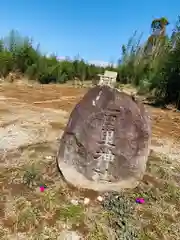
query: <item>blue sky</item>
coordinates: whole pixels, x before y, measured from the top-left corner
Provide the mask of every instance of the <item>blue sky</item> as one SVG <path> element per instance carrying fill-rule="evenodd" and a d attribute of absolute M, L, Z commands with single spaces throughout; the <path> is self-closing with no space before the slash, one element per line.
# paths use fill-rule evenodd
<path fill-rule="evenodd" d="M 149 1 L 139 0 L 131 0 L 127 1 L 117 0 L 50 0 L 30 0 L 14 0 L 4 1 L 1 2 L 1 10 L 0 17 L 1 23 L 0 32 L 0 36 L 6 36 L 11 29 L 17 30 L 22 34 L 33 38 L 35 43 L 40 43 L 41 49 L 44 53 L 55 53 L 59 56 L 66 56 L 73 57 L 78 54 L 86 60 L 91 61 L 103 61 L 107 62 L 112 61 L 116 62 L 120 55 L 122 43 L 126 43 L 136 29 L 139 34 L 143 31 L 143 39 L 146 39 L 150 33 L 150 24 L 153 19 L 163 16 L 167 17 L 171 24 L 168 28 L 168 32 L 172 29 L 178 15 L 180 15 L 180 0 L 174 0 L 170 1 L 166 0 L 153 0 Z"/>

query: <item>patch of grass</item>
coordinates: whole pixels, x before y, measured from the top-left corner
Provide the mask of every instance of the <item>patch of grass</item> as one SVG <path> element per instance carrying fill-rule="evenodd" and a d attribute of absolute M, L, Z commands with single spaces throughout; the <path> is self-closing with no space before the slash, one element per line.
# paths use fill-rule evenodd
<path fill-rule="evenodd" d="M 179 201 L 180 197 L 180 187 L 175 184 L 176 183 L 170 182 L 165 182 L 164 185 L 164 189 L 161 189 L 161 193 L 163 191 L 162 195 L 163 199 L 167 202 L 177 203 Z"/>
<path fill-rule="evenodd" d="M 111 212 L 111 215 L 109 215 L 109 223 L 111 227 L 114 231 L 117 237 L 117 239 L 127 240 L 129 239 L 134 240 L 138 239 L 138 233 L 137 229 L 133 226 L 134 224 L 135 219 L 133 219 L 133 214 L 135 206 L 134 200 L 133 202 L 131 198 L 122 193 L 120 194 L 115 193 L 111 193 L 105 200 L 103 204 L 103 206 L 106 210 Z"/>
<path fill-rule="evenodd" d="M 35 186 L 42 184 L 43 184 L 43 182 L 42 178 L 40 174 L 40 171 L 36 165 L 37 164 L 33 164 L 29 166 L 26 166 L 25 172 L 23 178 L 23 182 L 27 187 L 32 188 Z"/>
<path fill-rule="evenodd" d="M 87 240 L 96 240 L 94 239 L 103 240 L 115 240 L 115 233 L 109 224 L 109 218 L 111 215 L 111 213 L 110 212 L 103 209 L 104 208 L 98 208 L 96 205 L 96 207 L 92 209 L 90 207 L 86 213 L 86 221 L 87 225 L 89 228 L 89 232 L 87 236 Z"/>
<path fill-rule="evenodd" d="M 79 232 L 88 240 L 107 240 L 132 239 L 142 240 L 151 239 L 156 240 L 177 239 L 180 235 L 180 217 L 180 206 L 179 202 L 180 194 L 180 189 L 178 185 L 179 178 L 177 177 L 179 173 L 180 165 L 166 158 L 159 157 L 151 152 L 147 166 L 147 171 L 138 187 L 124 191 L 120 194 L 112 193 L 107 195 L 102 207 L 95 200 L 97 196 L 93 193 L 92 204 L 85 207 L 80 204 L 76 206 L 70 203 L 71 198 L 78 199 L 88 195 L 83 193 L 79 190 L 67 186 L 60 178 L 59 172 L 53 159 L 48 160 L 45 156 L 53 156 L 46 145 L 46 153 L 42 157 L 41 151 L 41 147 L 36 148 L 34 147 L 37 158 L 31 158 L 32 162 L 27 160 L 26 163 L 31 162 L 31 165 L 27 165 L 17 168 L 1 169 L 0 174 L 0 186 L 1 192 L 0 201 L 3 201 L 2 208 L 4 208 L 0 221 L 0 225 L 4 226 L 0 230 L 0 239 L 7 239 L 8 233 L 20 233 L 27 234 L 27 239 L 37 240 L 46 239 L 57 239 L 64 225 L 68 228 Z M 144 205 L 139 205 L 134 202 L 137 197 L 142 197 L 146 200 Z M 46 184 L 47 188 L 43 193 L 36 187 L 42 184 Z M 33 147 L 21 151 L 26 152 L 26 157 L 32 155 Z M 11 212 L 6 205 L 10 202 L 14 207 L 16 213 Z M 141 236 L 136 236 L 138 231 Z M 12 184 L 12 181 L 17 182 Z M 23 189 L 22 185 L 26 186 Z"/>
<path fill-rule="evenodd" d="M 95 224 L 95 226 L 93 230 L 91 231 L 87 237 L 87 240 L 108 240 L 108 238 L 103 229 L 100 225 L 101 224 Z"/>
<path fill-rule="evenodd" d="M 40 231 L 37 230 L 32 233 L 32 232 L 28 234 L 27 239 L 30 240 L 43 240 L 47 239 L 52 240 L 57 240 L 59 235 L 60 235 L 60 230 L 62 229 L 58 229 L 57 225 L 56 227 L 43 226 L 43 229 Z"/>
<path fill-rule="evenodd" d="M 3 225 L 6 230 L 7 228 L 9 232 L 13 233 L 22 232 L 26 232 L 33 229 L 37 227 L 39 223 L 39 219 L 40 215 L 39 210 L 36 208 L 32 207 L 31 202 L 27 201 L 25 197 L 20 197 L 18 198 L 13 200 L 12 205 L 12 207 L 13 211 L 8 209 L 8 208 L 5 209 L 6 213 L 6 215 L 2 220 Z"/>
<path fill-rule="evenodd" d="M 179 202 L 180 194 L 180 188 L 176 181 L 173 179 L 174 169 L 180 169 L 171 161 L 167 158 L 163 158 L 152 154 L 149 158 L 146 174 L 145 174 L 143 179 L 135 189 L 131 189 L 124 191 L 120 194 L 110 193 L 103 204 L 104 209 L 112 214 L 109 217 L 109 225 L 115 234 L 115 239 L 133 239 L 142 240 L 151 239 L 155 240 L 164 239 L 178 239 L 180 230 L 180 219 L 176 216 L 180 216 L 180 206 Z M 137 197 L 141 197 L 145 199 L 145 204 L 141 205 L 136 204 L 135 201 Z M 177 167 L 170 167 L 168 167 L 173 165 Z"/>
<path fill-rule="evenodd" d="M 129 196 L 138 197 L 145 197 L 145 205 L 138 206 L 136 207 L 135 216 L 138 220 L 137 222 L 142 228 L 140 239 L 142 240 L 147 239 L 154 239 L 152 240 L 161 239 L 178 239 L 178 230 L 180 227 L 180 223 L 179 219 L 175 217 L 179 210 L 178 208 L 180 195 L 180 188 L 177 183 L 173 179 L 173 171 L 169 166 L 171 161 L 167 158 L 160 158 L 156 156 L 152 155 L 149 158 L 147 170 L 148 172 L 147 174 L 151 176 L 151 179 L 144 179 L 136 189 L 128 191 Z M 177 229 L 172 226 L 176 225 Z M 171 165 L 175 163 L 172 162 Z M 154 178 L 154 181 L 151 180 Z"/>
<path fill-rule="evenodd" d="M 40 199 L 40 201 L 42 208 L 46 211 L 52 212 L 53 211 L 58 207 L 61 202 L 60 202 L 61 200 L 57 198 L 57 193 L 55 192 L 51 189 L 48 189 L 44 191 Z"/>
<path fill-rule="evenodd" d="M 59 208 L 56 212 L 57 215 L 59 215 L 59 219 L 60 219 L 66 222 L 76 223 L 81 222 L 84 220 L 84 210 L 83 206 L 79 205 L 67 204 Z"/>
<path fill-rule="evenodd" d="M 26 206 L 25 208 L 20 211 L 17 220 L 17 228 L 20 232 L 21 231 L 25 232 L 35 228 L 39 225 L 40 214 L 39 210 L 30 206 Z"/>

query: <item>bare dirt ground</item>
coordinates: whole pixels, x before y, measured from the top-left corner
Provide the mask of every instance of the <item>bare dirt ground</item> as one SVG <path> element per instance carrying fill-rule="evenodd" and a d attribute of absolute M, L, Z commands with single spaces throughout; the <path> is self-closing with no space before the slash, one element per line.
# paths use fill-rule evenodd
<path fill-rule="evenodd" d="M 98 193 L 82 191 L 68 187 L 61 179 L 56 165 L 55 158 L 58 147 L 58 141 L 67 122 L 70 112 L 76 104 L 83 96 L 88 88 L 76 88 L 68 86 L 45 85 L 5 84 L 0 86 L 0 188 L 1 192 L 0 199 L 0 239 L 61 239 L 62 231 L 70 231 L 72 235 L 76 233 L 86 239 L 92 240 L 121 239 L 117 234 L 112 219 L 117 219 L 117 213 L 112 216 L 101 205 L 96 199 Z M 149 107 L 153 122 L 152 150 L 149 158 L 147 170 L 143 180 L 136 189 L 125 192 L 125 197 L 134 200 L 136 196 L 145 198 L 146 203 L 142 205 L 136 205 L 132 217 L 136 220 L 137 228 L 141 229 L 138 239 L 180 239 L 180 205 L 179 201 L 180 193 L 179 185 L 180 177 L 179 173 L 180 167 L 179 161 L 180 151 L 180 113 Z M 84 206 L 83 200 L 86 196 L 91 200 L 89 206 Z M 45 183 L 47 187 L 44 192 L 40 192 L 38 186 Z M 78 204 L 72 203 L 72 200 L 78 200 Z"/>

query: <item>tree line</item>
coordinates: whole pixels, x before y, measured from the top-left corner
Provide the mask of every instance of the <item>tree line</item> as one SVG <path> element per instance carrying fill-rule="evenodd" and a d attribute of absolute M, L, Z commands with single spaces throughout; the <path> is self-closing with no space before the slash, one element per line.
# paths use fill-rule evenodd
<path fill-rule="evenodd" d="M 0 78 L 6 78 L 9 73 L 16 72 L 20 73 L 32 80 L 36 80 L 41 83 L 45 84 L 52 83 L 64 83 L 70 80 L 78 79 L 82 82 L 86 80 L 97 80 L 98 74 L 102 74 L 105 69 L 114 70 L 112 64 L 105 68 L 93 64 L 89 64 L 79 57 L 77 57 L 73 60 L 67 59 L 60 61 L 55 55 L 47 56 L 41 53 L 39 49 L 39 45 L 36 47 L 33 46 L 33 42 L 28 38 L 20 36 L 19 32 L 12 30 L 8 36 L 0 40 Z"/>
<path fill-rule="evenodd" d="M 147 40 L 143 43 L 141 41 L 141 36 L 137 36 L 136 31 L 127 43 L 122 46 L 122 53 L 116 68 L 112 65 L 107 66 L 106 68 L 89 64 L 79 57 L 73 60 L 67 59 L 60 61 L 58 59 L 55 55 L 47 56 L 41 53 L 39 46 L 34 47 L 32 42 L 29 38 L 21 37 L 18 32 L 14 31 L 10 32 L 9 36 L 0 40 L 0 78 L 6 78 L 10 72 L 18 72 L 25 76 L 29 79 L 37 81 L 44 84 L 53 83 L 64 83 L 70 80 L 78 79 L 82 82 L 89 80 L 97 81 L 98 74 L 102 74 L 105 70 L 112 70 L 118 72 L 118 81 L 123 84 L 131 84 L 138 88 L 140 94 L 149 94 L 154 97 L 156 101 L 165 104 L 174 103 L 180 110 L 180 18 L 178 18 L 177 22 L 171 34 L 167 35 L 166 31 L 169 21 L 164 17 L 153 20 L 150 26 L 151 30 L 151 33 Z"/>
<path fill-rule="evenodd" d="M 180 109 L 180 20 L 179 16 L 175 26 L 171 34 L 167 36 L 166 29 L 169 24 L 169 20 L 164 17 L 158 19 L 154 19 L 151 24 L 151 34 L 148 38 L 145 43 L 141 44 L 141 36 L 137 37 L 136 31 L 133 36 L 129 39 L 128 44 L 122 46 L 122 56 L 119 62 L 118 70 L 120 77 L 120 81 L 125 84 L 128 83 L 135 85 L 139 89 L 139 93 L 148 94 L 155 98 L 156 102 L 157 103 L 165 105 L 170 104 L 176 104 L 177 109 Z"/>

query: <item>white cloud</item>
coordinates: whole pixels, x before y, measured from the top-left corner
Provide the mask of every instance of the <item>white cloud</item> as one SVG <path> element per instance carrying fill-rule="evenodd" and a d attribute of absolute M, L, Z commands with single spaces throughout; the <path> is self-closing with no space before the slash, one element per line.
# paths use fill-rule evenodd
<path fill-rule="evenodd" d="M 91 60 L 93 61 L 88 61 L 89 64 L 93 64 L 97 66 L 100 66 L 105 67 L 109 65 L 109 63 L 104 61 L 96 60 Z"/>
<path fill-rule="evenodd" d="M 89 64 L 92 64 L 97 66 L 108 67 L 106 66 L 111 65 L 111 63 L 109 62 L 98 60 L 92 60 L 90 61 L 85 61 Z M 57 59 L 60 61 L 66 60 L 68 58 L 64 56 L 57 56 Z M 48 57 L 49 57 L 52 55 L 50 54 L 45 55 Z M 115 66 L 116 66 L 116 64 L 112 64 Z"/>

